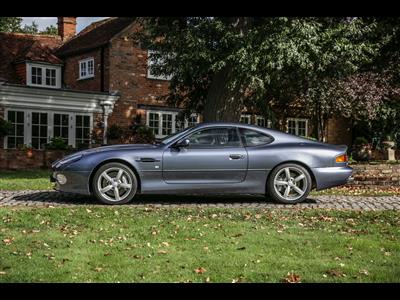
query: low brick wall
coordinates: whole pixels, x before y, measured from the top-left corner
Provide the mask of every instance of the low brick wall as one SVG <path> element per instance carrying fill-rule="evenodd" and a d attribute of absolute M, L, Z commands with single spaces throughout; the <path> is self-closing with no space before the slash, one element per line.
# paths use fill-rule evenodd
<path fill-rule="evenodd" d="M 400 164 L 388 164 L 383 163 L 379 164 L 352 164 L 354 181 L 351 185 L 376 186 L 400 186 Z"/>
<path fill-rule="evenodd" d="M 0 149 L 0 169 L 21 170 L 26 169 L 49 168 L 54 161 L 65 156 L 67 154 L 65 151 L 55 150 L 30 150 L 32 151 L 9 149 Z"/>

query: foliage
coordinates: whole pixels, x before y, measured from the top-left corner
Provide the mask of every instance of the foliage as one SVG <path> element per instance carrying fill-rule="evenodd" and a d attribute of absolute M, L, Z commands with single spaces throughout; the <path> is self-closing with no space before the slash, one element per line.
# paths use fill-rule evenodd
<path fill-rule="evenodd" d="M 5 230 L 0 232 L 1 282 L 227 282 L 281 282 L 289 272 L 296 282 L 400 282 L 398 274 L 400 257 L 399 230 L 399 213 L 394 211 L 366 212 L 278 209 L 274 210 L 230 208 L 207 208 L 203 209 L 184 207 L 177 209 L 150 207 L 107 207 L 86 205 L 77 207 L 33 208 L 19 209 L 4 207 L 0 208 L 0 216 Z"/>
<path fill-rule="evenodd" d="M 22 17 L 0 17 L 0 32 L 5 32 L 9 33 L 11 32 L 31 34 L 38 34 L 55 35 L 59 34 L 57 28 L 53 25 L 48 26 L 44 30 L 40 31 L 37 23 L 33 21 L 30 25 L 24 24 L 26 25 L 22 26 Z"/>
<path fill-rule="evenodd" d="M 132 136 L 130 142 L 133 143 L 137 144 L 144 143 L 144 144 L 148 143 L 152 143 L 155 141 L 155 137 L 153 131 L 149 127 L 142 125 L 134 125 L 132 129 Z"/>
<path fill-rule="evenodd" d="M 12 122 L 7 121 L 2 118 L 0 118 L 0 137 L 4 137 L 11 133 L 13 127 L 11 123 Z"/>
<path fill-rule="evenodd" d="M 71 148 L 64 140 L 62 137 L 53 137 L 48 144 L 45 145 L 45 148 L 51 150 L 70 150 Z"/>
<path fill-rule="evenodd" d="M 5 33 L 12 32 L 17 32 L 20 30 L 22 21 L 22 17 L 0 17 L 0 32 L 7 32 Z"/>
<path fill-rule="evenodd" d="M 168 100 L 194 110 L 203 110 L 205 121 L 223 120 L 228 121 L 237 121 L 239 112 L 244 103 L 261 101 L 263 106 L 274 105 L 286 111 L 291 103 L 303 96 L 311 103 L 309 113 L 318 116 L 320 112 L 320 91 L 328 89 L 332 90 L 331 79 L 336 86 L 344 78 L 353 74 L 363 65 L 371 61 L 379 49 L 378 43 L 371 42 L 368 37 L 376 26 L 374 22 L 366 23 L 360 18 L 256 18 L 197 17 L 195 18 L 143 18 L 142 23 L 145 30 L 139 37 L 148 47 L 157 51 L 152 56 L 157 61 L 152 71 L 159 75 L 173 75 Z"/>
<path fill-rule="evenodd" d="M 354 141 L 354 145 L 359 146 L 365 145 L 368 144 L 368 140 L 364 137 L 357 137 Z"/>
<path fill-rule="evenodd" d="M 121 138 L 122 134 L 123 134 L 123 130 L 120 126 L 116 124 L 112 124 L 112 125 L 108 127 L 107 132 L 107 138 L 110 139 L 117 139 Z"/>

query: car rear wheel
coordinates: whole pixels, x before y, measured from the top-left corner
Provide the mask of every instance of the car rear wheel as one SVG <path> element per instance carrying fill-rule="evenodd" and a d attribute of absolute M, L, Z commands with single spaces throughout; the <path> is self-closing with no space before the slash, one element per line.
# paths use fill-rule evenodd
<path fill-rule="evenodd" d="M 311 177 L 309 173 L 303 166 L 297 164 L 290 163 L 281 165 L 274 169 L 269 177 L 267 184 L 267 191 L 270 197 L 275 201 L 281 203 L 287 204 L 291 204 L 298 203 L 304 201 L 307 197 L 311 189 L 312 185 L 312 181 Z"/>
<path fill-rule="evenodd" d="M 99 168 L 95 174 L 92 184 L 94 194 L 98 200 L 106 204 L 116 205 L 117 204 L 125 204 L 132 200 L 136 193 L 137 189 L 137 179 L 133 171 L 125 165 L 121 163 L 107 163 Z"/>

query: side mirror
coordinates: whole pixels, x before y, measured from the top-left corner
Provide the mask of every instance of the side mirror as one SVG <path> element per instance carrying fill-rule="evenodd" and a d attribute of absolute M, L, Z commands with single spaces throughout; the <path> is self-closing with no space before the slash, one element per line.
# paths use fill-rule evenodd
<path fill-rule="evenodd" d="M 174 147 L 178 148 L 182 148 L 187 147 L 189 146 L 190 140 L 188 139 L 184 139 L 182 140 L 181 140 L 176 143 L 175 143 Z"/>

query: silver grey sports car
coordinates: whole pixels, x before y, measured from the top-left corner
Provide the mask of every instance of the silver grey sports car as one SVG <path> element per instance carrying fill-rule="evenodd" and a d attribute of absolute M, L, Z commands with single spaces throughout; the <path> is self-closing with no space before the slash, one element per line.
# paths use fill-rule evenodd
<path fill-rule="evenodd" d="M 106 146 L 77 152 L 53 163 L 51 180 L 56 182 L 56 189 L 67 192 L 95 195 L 97 199 L 106 204 L 123 204 L 133 200 L 136 194 L 261 194 L 281 203 L 297 203 L 305 200 L 312 188 L 319 190 L 344 184 L 351 179 L 352 169 L 348 165 L 347 146 L 340 146 L 317 142 L 271 129 L 236 123 L 204 123 L 186 129 L 153 144 L 137 144 Z"/>

